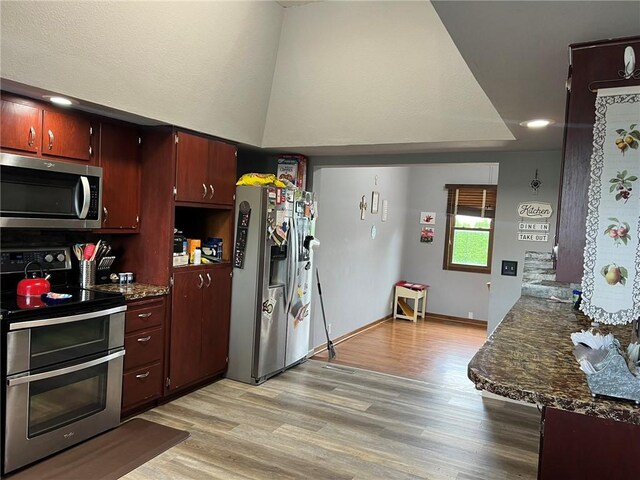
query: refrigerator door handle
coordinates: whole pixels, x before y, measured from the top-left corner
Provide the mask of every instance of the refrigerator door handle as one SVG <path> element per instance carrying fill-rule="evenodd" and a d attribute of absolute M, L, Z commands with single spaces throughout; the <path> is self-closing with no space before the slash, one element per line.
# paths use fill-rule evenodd
<path fill-rule="evenodd" d="M 296 228 L 295 219 L 293 216 L 289 222 L 289 226 L 290 226 L 288 234 L 289 240 L 289 266 L 287 284 L 288 289 L 287 296 L 287 301 L 285 310 L 285 314 L 288 315 L 294 298 L 296 275 L 295 268 L 296 270 L 296 263 L 297 248 L 296 244 L 297 240 L 297 233 Z"/>

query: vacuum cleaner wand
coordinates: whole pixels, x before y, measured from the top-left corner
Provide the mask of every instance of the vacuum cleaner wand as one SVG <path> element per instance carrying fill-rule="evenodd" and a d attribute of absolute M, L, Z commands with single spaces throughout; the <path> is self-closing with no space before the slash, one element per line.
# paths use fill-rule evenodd
<path fill-rule="evenodd" d="M 321 307 L 323 319 L 324 326 L 327 342 L 328 357 L 330 361 L 335 358 L 336 354 L 334 346 L 332 341 L 330 340 L 327 325 L 325 311 L 323 301 L 321 286 L 319 276 L 318 270 L 316 267 L 316 275 L 317 281 L 318 291 L 320 298 Z"/>

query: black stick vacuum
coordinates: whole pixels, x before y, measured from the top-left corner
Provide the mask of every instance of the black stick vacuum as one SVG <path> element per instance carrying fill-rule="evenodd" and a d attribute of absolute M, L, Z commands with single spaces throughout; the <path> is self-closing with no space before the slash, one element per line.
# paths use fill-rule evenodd
<path fill-rule="evenodd" d="M 325 312 L 320 281 L 319 276 L 318 270 L 316 267 L 316 275 L 317 281 L 318 291 L 320 298 L 321 307 L 323 319 L 324 326 L 327 342 L 328 357 L 330 361 L 335 358 L 336 354 L 334 346 L 332 341 L 330 340 L 327 325 Z"/>

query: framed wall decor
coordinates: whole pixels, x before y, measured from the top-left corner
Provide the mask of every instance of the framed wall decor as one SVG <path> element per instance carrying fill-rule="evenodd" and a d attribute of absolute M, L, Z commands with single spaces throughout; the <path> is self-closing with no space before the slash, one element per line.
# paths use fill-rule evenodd
<path fill-rule="evenodd" d="M 376 214 L 378 213 L 379 203 L 379 192 L 375 191 L 372 192 L 371 208 L 370 210 L 371 214 Z"/>

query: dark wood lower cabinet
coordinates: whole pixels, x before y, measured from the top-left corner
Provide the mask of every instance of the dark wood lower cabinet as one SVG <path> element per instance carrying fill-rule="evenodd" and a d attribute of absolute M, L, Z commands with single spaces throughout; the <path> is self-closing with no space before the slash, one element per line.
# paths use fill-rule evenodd
<path fill-rule="evenodd" d="M 640 467 L 640 426 L 626 423 L 557 409 L 546 407 L 543 409 L 538 478 L 542 480 L 600 480 L 604 479 L 611 480 L 637 478 Z"/>
<path fill-rule="evenodd" d="M 129 302 L 125 320 L 125 350 L 122 399 L 122 415 L 125 416 L 132 412 L 153 406 L 158 399 L 162 397 L 164 390 L 164 368 L 165 322 L 166 302 L 165 297 L 153 297 L 153 298 Z"/>
<path fill-rule="evenodd" d="M 225 371 L 227 363 L 231 286 L 231 265 L 215 265 L 200 267 L 185 267 L 174 272 L 174 284 L 172 297 L 171 336 L 170 342 L 169 375 L 171 391 L 183 388 Z"/>
<path fill-rule="evenodd" d="M 231 290 L 231 266 L 226 266 L 214 269 L 210 272 L 211 278 L 203 293 L 203 310 L 200 365 L 201 369 L 201 376 L 206 377 L 226 371 L 228 360 L 229 330 Z"/>

